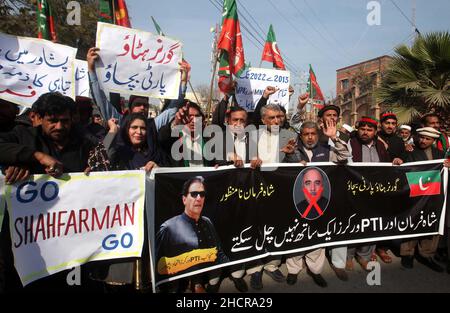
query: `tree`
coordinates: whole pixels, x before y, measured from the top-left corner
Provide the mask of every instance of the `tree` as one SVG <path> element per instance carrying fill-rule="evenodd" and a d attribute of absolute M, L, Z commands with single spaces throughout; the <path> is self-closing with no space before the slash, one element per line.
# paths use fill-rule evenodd
<path fill-rule="evenodd" d="M 67 15 L 71 12 L 67 8 L 68 0 L 48 0 L 54 13 L 55 19 L 55 26 L 57 35 L 58 43 L 78 48 L 77 58 L 81 59 L 85 59 L 88 49 L 95 45 L 96 27 L 98 16 L 98 1 L 94 0 L 85 0 L 79 1 L 81 10 L 81 25 L 69 25 L 67 22 Z M 0 31 L 13 35 L 29 37 L 37 37 L 36 0 L 0 0 Z"/>
<path fill-rule="evenodd" d="M 437 113 L 444 122 L 444 127 L 449 130 L 450 116 L 450 32 L 434 32 L 417 38 L 411 47 L 404 45 L 398 46 L 395 50 L 395 54 L 389 68 L 383 77 L 381 84 L 376 93 L 381 102 L 385 105 L 389 106 L 393 106 L 394 111 L 398 114 L 400 122 L 411 122 L 415 121 L 422 115 L 426 113 L 433 112 Z"/>
<path fill-rule="evenodd" d="M 208 103 L 208 100 L 210 96 L 210 86 L 205 84 L 201 84 L 197 86 L 196 85 L 195 92 L 200 102 L 199 105 L 203 106 L 203 105 Z M 218 102 L 219 100 L 220 94 L 219 89 L 215 88 L 213 89 L 212 102 L 213 104 Z M 203 108 L 206 109 L 206 108 L 207 107 Z"/>

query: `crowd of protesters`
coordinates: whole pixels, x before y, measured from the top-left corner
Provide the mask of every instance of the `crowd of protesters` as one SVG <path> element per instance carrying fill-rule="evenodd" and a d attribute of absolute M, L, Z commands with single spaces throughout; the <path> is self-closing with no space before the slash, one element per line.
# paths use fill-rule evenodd
<path fill-rule="evenodd" d="M 267 87 L 253 114 L 239 106 L 232 92 L 226 95 L 216 107 L 210 122 L 222 128 L 224 138 L 229 131 L 233 139 L 232 145 L 226 147 L 221 158 L 210 159 L 203 155 L 206 138 L 196 132 L 196 127 L 202 131 L 209 119 L 198 104 L 185 99 L 189 68 L 181 66 L 181 82 L 178 99 L 166 100 L 162 112 L 155 118 L 149 118 L 149 98 L 131 95 L 126 108 L 109 100 L 99 85 L 95 72 L 98 48 L 90 48 L 87 57 L 92 98 L 79 98 L 75 101 L 58 93 L 45 93 L 28 109 L 19 115 L 18 106 L 0 99 L 0 166 L 8 185 L 27 179 L 32 174 L 48 174 L 54 177 L 70 172 L 83 172 L 142 169 L 148 172 L 157 167 L 193 167 L 233 165 L 240 168 L 248 163 L 253 170 L 270 163 L 302 163 L 330 161 L 342 164 L 354 162 L 388 162 L 398 165 L 409 162 L 444 159 L 449 147 L 449 138 L 440 126 L 439 116 L 432 112 L 422 117 L 420 127 L 398 124 L 397 116 L 391 112 L 383 112 L 378 119 L 363 115 L 354 127 L 345 124 L 339 127 L 340 107 L 326 104 L 319 112 L 316 121 L 305 121 L 308 93 L 298 97 L 297 112 L 289 119 L 283 106 L 268 101 L 277 88 Z M 315 250 L 295 255 L 271 257 L 178 281 L 161 287 L 162 291 L 175 292 L 219 292 L 222 279 L 229 277 L 240 292 L 247 292 L 249 288 L 243 276 L 250 275 L 250 287 L 257 291 L 263 289 L 262 276 L 266 274 L 278 283 L 296 284 L 298 275 L 304 267 L 315 283 L 321 287 L 327 287 L 327 283 L 321 273 L 327 260 L 339 280 L 348 281 L 347 272 L 353 270 L 355 260 L 364 270 L 368 270 L 368 262 L 379 259 L 385 263 L 392 263 L 392 257 L 388 250 L 398 250 L 403 268 L 414 268 L 414 259 L 436 272 L 450 271 L 448 233 L 446 236 L 431 236 L 410 240 L 370 243 Z M 149 290 L 150 282 L 148 245 L 144 244 L 143 257 L 89 263 L 82 266 L 82 287 L 68 287 L 66 283 L 67 270 L 37 281 L 23 288 L 15 270 L 9 231 L 9 221 L 7 210 L 0 235 L 0 292 L 55 291 L 70 290 L 109 292 L 135 292 L 137 287 L 142 290 Z M 264 130 L 256 137 L 245 133 L 244 128 L 249 125 L 264 126 Z M 173 154 L 173 144 L 182 141 L 180 152 L 181 157 Z M 288 273 L 284 274 L 279 266 L 286 261 Z M 174 138 L 173 129 L 184 125 Z M 269 149 L 275 141 L 279 149 Z M 447 231 L 450 223 L 447 215 Z M 445 166 L 450 166 L 447 158 Z"/>

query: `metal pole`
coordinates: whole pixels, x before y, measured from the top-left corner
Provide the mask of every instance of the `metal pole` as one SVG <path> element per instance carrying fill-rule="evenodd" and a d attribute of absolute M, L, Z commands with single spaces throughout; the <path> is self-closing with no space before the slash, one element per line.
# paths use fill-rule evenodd
<path fill-rule="evenodd" d="M 191 82 L 189 80 L 188 83 L 193 93 L 198 105 L 200 105 L 200 103 L 197 96 L 195 91 L 193 87 L 192 86 Z"/>
<path fill-rule="evenodd" d="M 211 111 L 212 101 L 214 84 L 216 68 L 217 68 L 218 59 L 218 55 L 216 54 L 215 58 L 211 80 L 210 89 L 210 93 L 208 101 L 207 110 L 207 122 L 209 125 L 209 118 Z M 231 79 L 231 76 L 230 77 Z"/>
<path fill-rule="evenodd" d="M 208 126 L 209 124 L 209 119 L 211 111 L 212 101 L 214 83 L 219 55 L 219 51 L 217 48 L 217 44 L 219 33 L 219 26 L 216 24 L 214 40 L 213 45 L 213 63 L 211 79 L 210 88 L 210 92 L 207 107 L 206 113 L 207 113 L 206 117 L 207 121 L 206 120 Z"/>

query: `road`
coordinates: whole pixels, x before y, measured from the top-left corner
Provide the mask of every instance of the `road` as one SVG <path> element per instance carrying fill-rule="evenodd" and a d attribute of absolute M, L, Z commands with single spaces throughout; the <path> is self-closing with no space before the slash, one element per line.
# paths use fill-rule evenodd
<path fill-rule="evenodd" d="M 447 272 L 441 273 L 434 272 L 415 260 L 413 269 L 406 269 L 401 266 L 400 259 L 389 252 L 393 259 L 391 264 L 380 263 L 380 279 L 381 285 L 377 286 L 369 286 L 366 280 L 368 274 L 354 260 L 354 270 L 347 272 L 349 276 L 349 281 L 345 282 L 339 280 L 334 273 L 327 260 L 322 274 L 329 286 L 325 288 L 318 287 L 304 269 L 299 275 L 297 283 L 291 286 L 285 283 L 278 283 L 274 281 L 266 274 L 263 275 L 263 290 L 257 291 L 250 287 L 250 277 L 246 275 L 245 279 L 249 287 L 249 293 L 255 293 L 259 292 L 268 293 L 331 293 L 335 292 L 350 293 L 397 293 L 395 292 L 410 293 L 420 292 L 429 293 L 450 293 L 450 276 Z M 236 293 L 237 291 L 231 279 L 225 278 L 222 283 L 219 293 Z M 284 263 L 280 270 L 287 276 L 287 270 Z"/>

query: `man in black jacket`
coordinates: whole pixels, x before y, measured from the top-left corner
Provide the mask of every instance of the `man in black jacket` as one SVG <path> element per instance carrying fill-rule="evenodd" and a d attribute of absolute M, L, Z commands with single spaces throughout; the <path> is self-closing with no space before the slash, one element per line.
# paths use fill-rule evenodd
<path fill-rule="evenodd" d="M 417 261 L 418 261 L 436 272 L 443 272 L 443 268 L 433 260 L 433 256 L 434 256 L 438 247 L 439 239 L 439 235 L 435 235 L 411 240 L 406 240 L 402 243 L 400 248 L 401 264 L 406 268 L 413 268 L 414 255 L 416 245 L 418 248 L 418 252 L 416 256 Z M 416 130 L 419 137 L 418 144 L 414 150 L 407 155 L 406 162 L 414 162 L 440 159 L 444 159 L 444 153 L 433 146 L 434 142 L 440 137 L 441 133 L 433 128 L 431 127 L 425 127 Z M 445 161 L 445 166 L 449 167 L 449 162 Z"/>
<path fill-rule="evenodd" d="M 378 138 L 384 143 L 393 164 L 396 165 L 400 165 L 405 162 L 406 154 L 405 146 L 402 139 L 396 135 L 397 123 L 397 118 L 395 114 L 389 111 L 381 113 L 380 117 L 381 129 L 378 134 Z"/>
<path fill-rule="evenodd" d="M 392 111 L 387 111 L 380 114 L 380 119 L 381 129 L 378 133 L 378 139 L 384 144 L 387 151 L 390 157 L 390 161 L 395 165 L 400 165 L 404 163 L 406 158 L 406 151 L 405 146 L 402 139 L 396 135 L 397 124 L 398 124 L 396 115 Z M 391 263 L 392 259 L 387 252 L 391 243 L 390 241 L 385 241 L 377 243 L 376 252 L 381 259 L 384 263 Z"/>
<path fill-rule="evenodd" d="M 87 138 L 80 137 L 80 133 L 76 132 L 72 126 L 72 117 L 75 110 L 75 104 L 72 99 L 59 93 L 48 93 L 40 96 L 36 103 L 37 112 L 42 118 L 42 125 L 37 127 L 16 126 L 12 131 L 0 134 L 0 166 L 5 174 L 6 183 L 11 184 L 25 179 L 31 174 L 42 174 L 46 173 L 57 178 L 65 172 L 82 172 L 86 170 L 89 153 L 96 143 Z M 59 290 L 67 286 L 65 278 L 66 271 L 33 283 L 30 287 Z M 10 237 L 3 235 L 9 233 L 8 217 L 6 212 L 2 234 L 2 241 L 1 246 L 6 256 L 12 256 Z"/>
<path fill-rule="evenodd" d="M 66 172 L 83 172 L 87 167 L 87 162 L 89 153 L 96 143 L 89 138 L 79 137 L 80 133 L 75 133 L 72 124 L 72 118 L 75 108 L 75 102 L 70 98 L 57 93 L 48 93 L 41 96 L 38 100 L 38 113 L 42 118 L 42 125 L 35 128 L 20 126 L 15 127 L 11 132 L 0 134 L 0 163 L 5 169 L 6 183 L 14 183 L 22 179 L 26 178 L 27 174 L 41 174 L 45 173 L 57 177 Z"/>
<path fill-rule="evenodd" d="M 202 215 L 205 202 L 206 191 L 204 178 L 200 176 L 196 176 L 186 181 L 183 186 L 182 191 L 182 199 L 184 206 L 184 211 L 179 215 L 173 217 L 163 223 L 156 235 L 156 247 L 157 269 L 159 275 L 164 278 L 204 268 L 207 262 L 206 266 L 220 264 L 230 261 L 221 248 L 220 240 L 214 226 L 209 218 Z M 212 282 L 214 280 L 214 292 L 218 292 L 220 271 L 215 270 L 208 273 L 210 285 L 208 286 L 210 290 Z M 180 260 L 186 258 L 186 253 L 189 253 L 194 261 L 184 267 L 179 265 Z M 196 285 L 201 285 L 201 276 L 197 275 L 191 278 L 192 283 Z M 209 249 L 212 254 L 206 258 L 197 256 L 204 254 L 204 249 Z M 203 289 L 199 286 L 198 289 Z"/>
<path fill-rule="evenodd" d="M 335 121 L 331 119 L 325 121 L 327 126 L 324 130 L 327 137 L 333 142 L 333 146 L 319 143 L 319 130 L 318 125 L 314 122 L 308 121 L 301 124 L 298 148 L 299 156 L 301 162 L 337 162 L 342 163 L 346 162 L 351 156 L 346 143 L 337 137 L 337 131 Z M 324 247 L 306 253 L 294 254 L 286 258 L 286 263 L 288 274 L 286 281 L 290 285 L 296 284 L 298 275 L 306 265 L 308 274 L 312 277 L 315 283 L 321 287 L 326 287 L 327 283 L 321 274 L 326 259 Z M 321 210 L 325 210 L 329 199 L 322 194 L 323 188 L 323 177 L 317 169 L 313 168 L 306 171 L 303 177 L 302 186 L 304 189 L 305 198 L 296 204 L 297 209 L 303 218 L 312 220 L 321 216 L 315 206 L 310 205 L 312 197 L 318 197 L 316 204 Z M 346 246 L 331 251 L 331 266 L 338 278 L 344 281 L 349 279 L 344 269 L 346 256 Z M 310 194 L 307 196 L 306 190 Z"/>

